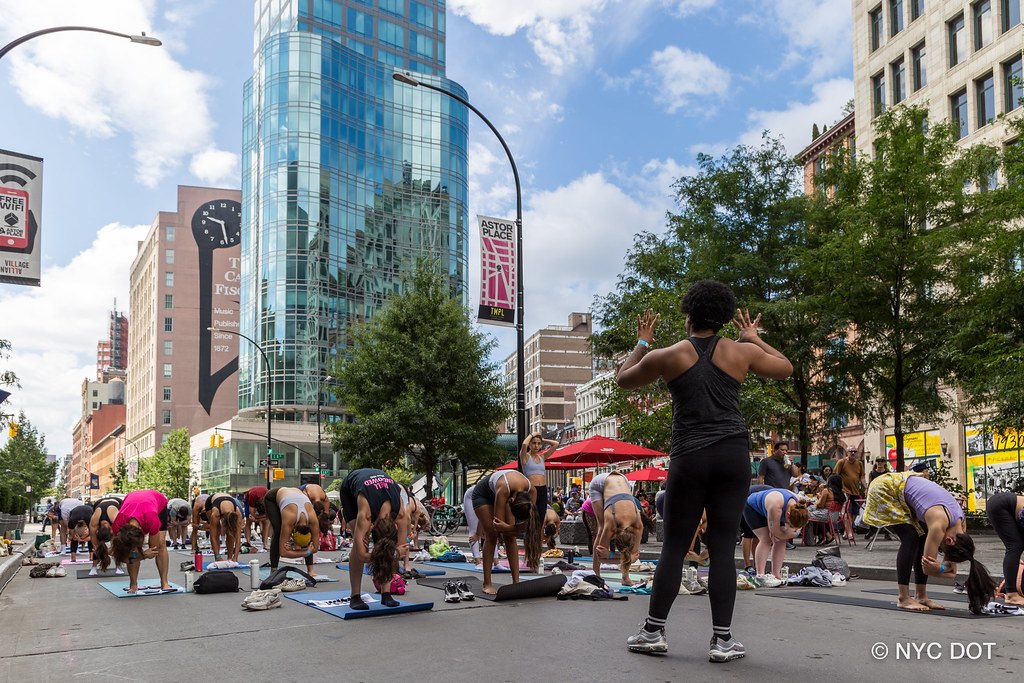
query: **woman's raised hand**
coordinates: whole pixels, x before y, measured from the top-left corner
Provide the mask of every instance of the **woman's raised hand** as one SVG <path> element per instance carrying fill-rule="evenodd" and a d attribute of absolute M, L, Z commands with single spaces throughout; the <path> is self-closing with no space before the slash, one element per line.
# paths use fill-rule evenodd
<path fill-rule="evenodd" d="M 748 310 L 737 309 L 737 313 L 733 321 L 739 330 L 738 342 L 752 342 L 758 338 L 758 327 L 762 316 L 759 313 L 752 321 Z"/>
<path fill-rule="evenodd" d="M 660 320 L 660 315 L 654 313 L 653 309 L 646 309 L 643 314 L 637 316 L 637 323 L 638 327 L 637 332 L 638 339 L 646 342 L 650 345 L 654 340 L 654 332 L 656 326 Z"/>

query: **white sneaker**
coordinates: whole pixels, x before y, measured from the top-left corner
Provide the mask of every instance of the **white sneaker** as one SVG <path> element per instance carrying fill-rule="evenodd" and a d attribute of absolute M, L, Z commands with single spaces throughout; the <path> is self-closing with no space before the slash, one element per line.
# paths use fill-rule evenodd
<path fill-rule="evenodd" d="M 62 566 L 54 567 L 54 577 L 66 577 L 67 573 L 66 569 Z"/>
<path fill-rule="evenodd" d="M 290 592 L 303 591 L 308 587 L 305 581 L 301 579 L 289 578 L 280 583 L 276 588 L 283 592 Z"/>
<path fill-rule="evenodd" d="M 116 576 L 117 575 L 124 575 L 125 573 L 124 569 L 120 566 L 118 566 L 115 571 Z"/>
<path fill-rule="evenodd" d="M 269 590 L 257 590 L 247 595 L 241 604 L 242 608 L 248 610 L 253 611 L 268 610 L 274 608 L 281 607 L 282 602 L 281 597 L 281 591 L 276 589 Z"/>
<path fill-rule="evenodd" d="M 91 577 L 97 576 L 98 575 L 98 571 L 97 567 L 93 566 L 90 571 L 88 575 Z"/>
<path fill-rule="evenodd" d="M 754 578 L 764 587 L 773 588 L 782 586 L 784 582 L 772 575 L 759 575 Z"/>

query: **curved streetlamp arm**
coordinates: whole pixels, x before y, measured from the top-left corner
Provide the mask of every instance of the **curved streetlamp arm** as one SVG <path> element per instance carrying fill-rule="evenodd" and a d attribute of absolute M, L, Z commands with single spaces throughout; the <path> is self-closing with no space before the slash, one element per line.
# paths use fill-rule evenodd
<path fill-rule="evenodd" d="M 40 36 L 52 33 L 68 31 L 82 31 L 100 33 L 128 39 L 132 42 L 154 46 L 158 46 L 163 43 L 158 39 L 144 34 L 136 35 L 127 34 L 100 28 L 81 26 L 62 26 L 43 29 L 24 35 L 12 41 L 0 49 L 0 60 L 11 50 L 28 41 Z"/>

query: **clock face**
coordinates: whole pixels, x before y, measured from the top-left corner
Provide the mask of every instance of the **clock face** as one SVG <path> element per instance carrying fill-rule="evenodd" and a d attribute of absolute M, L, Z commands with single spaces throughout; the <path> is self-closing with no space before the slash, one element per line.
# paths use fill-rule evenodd
<path fill-rule="evenodd" d="M 200 247 L 217 248 L 234 246 L 240 243 L 241 207 L 239 202 L 227 199 L 216 199 L 201 205 L 195 212 L 192 218 L 192 230 L 195 241 Z"/>

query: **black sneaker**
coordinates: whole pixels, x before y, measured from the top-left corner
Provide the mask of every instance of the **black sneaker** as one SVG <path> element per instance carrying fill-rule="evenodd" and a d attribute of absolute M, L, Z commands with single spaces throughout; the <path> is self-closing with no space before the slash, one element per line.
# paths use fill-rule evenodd
<path fill-rule="evenodd" d="M 462 598 L 458 589 L 452 581 L 449 581 L 444 584 L 445 602 L 452 603 L 460 602 Z"/>
<path fill-rule="evenodd" d="M 464 601 L 471 601 L 475 600 L 475 594 L 470 589 L 465 580 L 459 580 L 455 585 L 460 599 Z"/>

